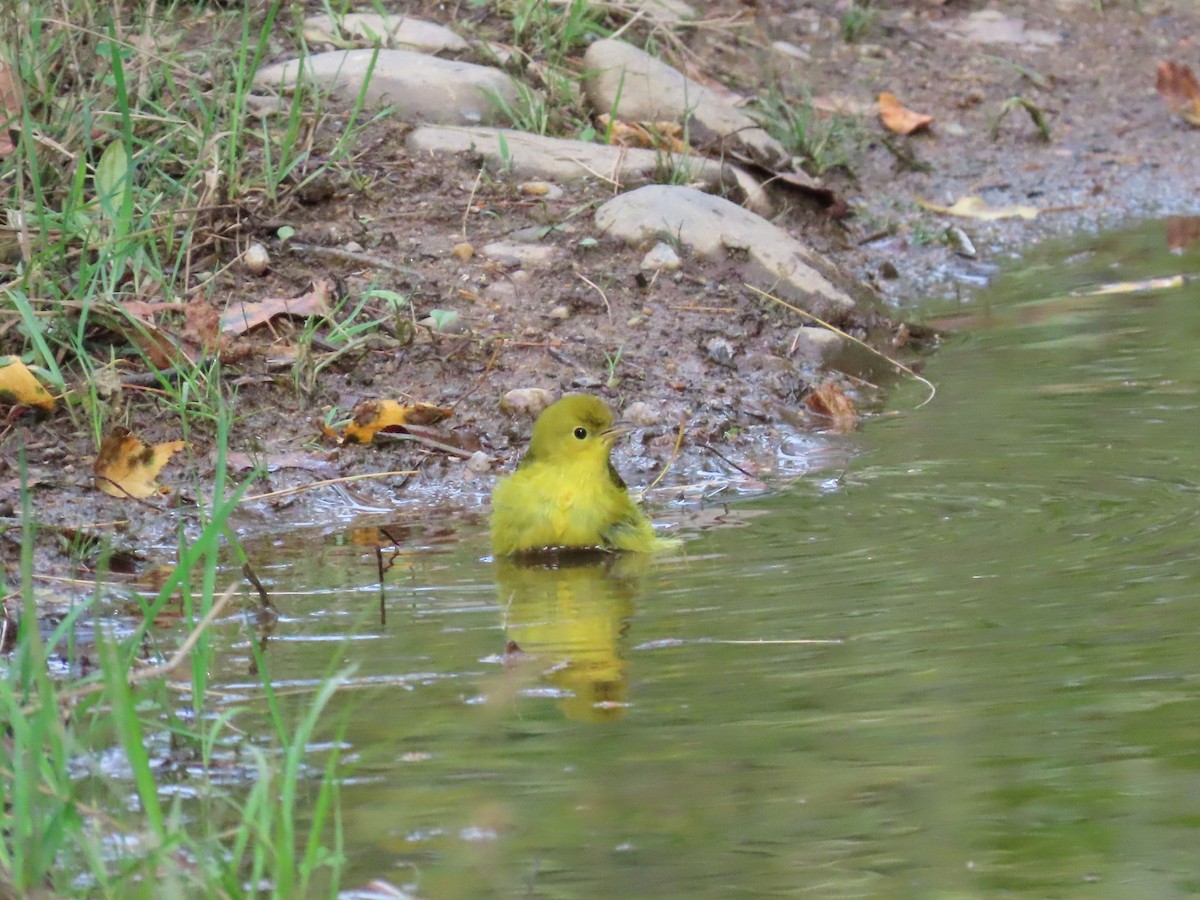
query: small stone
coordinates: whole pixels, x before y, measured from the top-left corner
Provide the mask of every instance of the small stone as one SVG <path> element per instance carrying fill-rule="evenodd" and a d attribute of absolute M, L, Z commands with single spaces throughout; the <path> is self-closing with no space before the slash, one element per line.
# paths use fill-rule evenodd
<path fill-rule="evenodd" d="M 661 418 L 658 412 L 648 404 L 642 401 L 638 401 L 629 405 L 621 416 L 622 420 L 638 428 L 647 428 L 658 424 Z"/>
<path fill-rule="evenodd" d="M 344 250 L 351 253 L 359 253 L 363 252 L 365 248 L 361 244 L 356 241 L 349 241 L 344 246 Z"/>
<path fill-rule="evenodd" d="M 635 315 L 626 320 L 627 327 L 635 328 L 643 324 L 645 318 L 639 315 Z"/>
<path fill-rule="evenodd" d="M 559 320 L 565 320 L 569 318 L 571 314 L 569 308 L 564 305 L 558 305 L 551 309 L 547 314 L 548 318 Z"/>
<path fill-rule="evenodd" d="M 243 252 L 242 261 L 247 271 L 256 276 L 262 276 L 269 268 L 270 263 L 268 251 L 261 243 L 253 243 Z"/>
<path fill-rule="evenodd" d="M 554 394 L 545 388 L 517 388 L 509 391 L 503 396 L 500 402 L 500 408 L 502 412 L 534 418 L 554 401 Z"/>
<path fill-rule="evenodd" d="M 673 272 L 681 268 L 681 261 L 677 253 L 669 244 L 659 241 L 643 258 L 640 265 L 640 269 L 653 271 L 662 270 Z"/>
<path fill-rule="evenodd" d="M 889 260 L 885 260 L 880 264 L 879 275 L 885 279 L 894 279 L 898 278 L 900 273 L 895 265 Z"/>
<path fill-rule="evenodd" d="M 728 340 L 722 337 L 717 337 L 709 341 L 706 345 L 706 351 L 710 360 L 719 365 L 732 368 L 734 364 L 733 360 L 734 356 L 734 349 Z"/>
<path fill-rule="evenodd" d="M 451 251 L 454 257 L 463 262 L 469 261 L 475 254 L 475 250 L 472 244 L 466 241 L 455 244 Z"/>
<path fill-rule="evenodd" d="M 492 463 L 491 457 L 480 449 L 470 456 L 466 463 L 466 467 L 472 472 L 478 474 L 484 474 L 490 470 Z"/>

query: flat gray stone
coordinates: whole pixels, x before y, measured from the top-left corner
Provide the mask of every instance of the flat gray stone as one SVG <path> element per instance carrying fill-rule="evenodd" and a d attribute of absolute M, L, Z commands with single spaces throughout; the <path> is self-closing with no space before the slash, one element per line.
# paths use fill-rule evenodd
<path fill-rule="evenodd" d="M 496 241 L 485 245 L 481 251 L 483 255 L 495 261 L 506 265 L 523 267 L 528 269 L 549 267 L 563 253 L 557 246 L 551 245 L 524 243 L 513 241 Z"/>
<path fill-rule="evenodd" d="M 664 236 L 681 242 L 703 257 L 720 260 L 743 255 L 747 261 L 746 280 L 825 319 L 838 319 L 855 307 L 855 300 L 836 286 L 817 268 L 822 264 L 810 250 L 780 228 L 756 214 L 725 199 L 687 187 L 667 185 L 649 185 L 618 196 L 596 209 L 595 224 L 609 236 L 640 244 Z"/>
<path fill-rule="evenodd" d="M 686 121 L 692 143 L 722 145 L 741 150 L 757 162 L 770 168 L 781 167 L 789 161 L 784 148 L 753 120 L 730 104 L 717 93 L 635 46 L 616 39 L 605 39 L 594 42 L 584 54 L 584 91 L 593 109 L 629 121 Z"/>
<path fill-rule="evenodd" d="M 385 49 L 359 49 L 313 54 L 303 65 L 308 79 L 346 101 L 353 101 L 362 89 L 373 57 L 378 55 L 365 92 L 366 101 L 373 105 L 394 105 L 398 116 L 406 120 L 437 123 L 471 124 L 497 121 L 502 117 L 492 97 L 497 95 L 512 105 L 518 101 L 517 84 L 499 69 L 442 59 L 410 51 Z M 292 88 L 300 77 L 302 61 L 297 59 L 265 67 L 256 74 L 254 82 L 259 87 Z"/>
<path fill-rule="evenodd" d="M 433 53 L 448 51 L 466 51 L 469 47 L 467 41 L 445 26 L 419 19 L 398 15 L 389 15 L 372 12 L 354 12 L 338 17 L 322 14 L 308 16 L 303 23 L 303 35 L 308 42 L 332 42 L 344 48 L 370 46 Z"/>
<path fill-rule="evenodd" d="M 425 126 L 416 129 L 407 137 L 407 149 L 414 154 L 448 155 L 469 152 L 479 155 L 490 170 L 508 172 L 521 179 L 538 178 L 567 183 L 593 177 L 622 187 L 654 181 L 661 177 L 666 159 L 662 153 L 643 148 L 628 148 L 541 136 L 511 129 L 476 127 Z M 711 190 L 727 190 L 736 187 L 746 198 L 747 207 L 769 214 L 770 204 L 756 179 L 738 167 L 701 157 L 689 156 L 676 161 L 689 182 Z"/>

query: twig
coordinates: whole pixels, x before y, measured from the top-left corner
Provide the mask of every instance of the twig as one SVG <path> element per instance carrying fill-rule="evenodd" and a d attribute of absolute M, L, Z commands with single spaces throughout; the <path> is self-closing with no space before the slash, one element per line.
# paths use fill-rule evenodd
<path fill-rule="evenodd" d="M 203 633 L 223 611 L 233 597 L 240 581 L 234 580 L 215 601 L 208 611 L 168 661 L 139 670 L 128 675 L 126 681 L 129 686 L 148 680 L 169 674 L 184 661 Z M 58 703 L 63 704 L 101 692 L 107 687 L 104 682 L 97 682 L 58 694 Z M 37 709 L 37 704 L 23 708 L 22 713 L 29 713 Z"/>
<path fill-rule="evenodd" d="M 663 468 L 654 480 L 644 489 L 643 493 L 646 493 L 653 489 L 665 476 L 679 455 L 682 447 L 685 432 L 686 422 L 680 422 L 676 441 L 671 454 Z"/>
<path fill-rule="evenodd" d="M 576 271 L 576 276 L 599 293 L 606 308 L 608 318 L 612 320 L 612 309 L 608 299 L 604 291 L 596 284 L 581 273 Z"/>
<path fill-rule="evenodd" d="M 415 474 L 415 470 L 404 470 L 375 473 L 368 473 L 323 480 L 270 492 L 262 494 L 244 496 L 240 502 L 244 502 L 274 498 L 293 494 L 325 486 L 362 480 L 396 476 L 410 476 Z"/>
<path fill-rule="evenodd" d="M 284 245 L 293 253 L 302 254 L 307 253 L 320 256 L 324 256 L 374 268 L 381 268 L 421 280 L 424 278 L 413 269 L 376 256 L 347 250 L 340 248 L 326 247 L 318 245 L 289 242 Z"/>
<path fill-rule="evenodd" d="M 863 341 L 828 323 L 816 316 L 778 297 L 747 283 L 743 283 L 745 287 L 765 298 L 774 302 L 798 314 L 811 320 L 820 326 L 860 346 L 872 354 L 884 360 L 903 372 L 924 384 L 930 391 L 929 396 L 913 409 L 919 409 L 932 401 L 936 395 L 936 388 L 934 384 L 908 367 L 867 344 Z"/>

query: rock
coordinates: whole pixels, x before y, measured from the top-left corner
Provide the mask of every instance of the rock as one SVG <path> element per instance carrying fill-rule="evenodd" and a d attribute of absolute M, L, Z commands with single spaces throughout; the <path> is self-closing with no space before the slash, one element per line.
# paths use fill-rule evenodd
<path fill-rule="evenodd" d="M 450 155 L 469 152 L 478 155 L 493 172 L 507 172 L 521 179 L 548 179 L 565 182 L 596 178 L 612 182 L 623 188 L 631 184 L 658 181 L 662 174 L 663 155 L 653 150 L 612 146 L 531 134 L 511 129 L 476 127 L 425 126 L 415 129 L 407 138 L 407 149 L 414 154 Z M 701 157 L 688 156 L 676 161 L 678 165 L 687 167 L 688 180 L 709 191 L 740 191 L 748 207 L 765 215 L 771 212 L 770 204 L 761 186 L 750 174 L 735 166 Z"/>
<path fill-rule="evenodd" d="M 584 54 L 584 91 L 593 109 L 630 121 L 687 121 L 692 141 L 742 149 L 757 162 L 769 168 L 779 168 L 788 162 L 787 151 L 755 122 L 711 89 L 691 79 L 637 47 L 617 39 L 603 39 L 592 44 Z"/>
<path fill-rule="evenodd" d="M 521 243 L 510 241 L 496 241 L 485 245 L 480 252 L 488 258 L 506 265 L 529 268 L 548 267 L 563 253 L 558 246 Z"/>
<path fill-rule="evenodd" d="M 400 118 L 422 122 L 468 124 L 498 121 L 503 117 L 493 96 L 512 104 L 518 103 L 518 87 L 512 79 L 498 69 L 442 59 L 410 51 L 358 49 L 315 54 L 308 57 L 303 67 L 307 78 L 342 99 L 352 103 L 358 96 L 374 56 L 379 54 L 364 97 L 372 105 L 394 105 Z M 253 80 L 260 87 L 291 88 L 296 84 L 301 72 L 301 60 L 293 60 L 261 68 Z"/>
<path fill-rule="evenodd" d="M 655 409 L 645 402 L 638 401 L 631 404 L 626 408 L 621 416 L 621 420 L 638 428 L 647 428 L 659 424 L 661 416 Z"/>
<path fill-rule="evenodd" d="M 564 321 L 572 316 L 570 310 L 566 305 L 555 305 L 546 315 L 550 318 L 559 321 Z"/>
<path fill-rule="evenodd" d="M 438 24 L 404 16 L 380 14 L 372 12 L 353 12 L 338 17 L 322 14 L 308 16 L 303 23 L 303 35 L 308 42 L 332 42 L 342 47 L 361 46 L 375 46 L 429 53 L 448 51 L 458 52 L 470 49 L 467 41 L 450 29 Z"/>
<path fill-rule="evenodd" d="M 543 388 L 519 388 L 508 391 L 502 398 L 500 402 L 500 408 L 502 412 L 535 418 L 548 406 L 555 400 L 553 392 Z"/>
<path fill-rule="evenodd" d="M 722 337 L 716 337 L 706 343 L 706 353 L 711 361 L 725 367 L 734 368 L 734 350 L 730 342 Z"/>
<path fill-rule="evenodd" d="M 256 242 L 249 245 L 243 254 L 242 261 L 247 271 L 256 276 L 261 276 L 269 269 L 270 261 L 268 252 L 262 244 Z"/>
<path fill-rule="evenodd" d="M 640 269 L 655 271 L 659 270 L 676 271 L 681 267 L 681 261 L 675 250 L 667 243 L 660 241 L 644 256 L 640 264 Z"/>
<path fill-rule="evenodd" d="M 492 463 L 491 457 L 483 451 L 479 450 L 474 453 L 467 459 L 466 464 L 467 469 L 476 474 L 484 474 L 490 470 Z"/>
<path fill-rule="evenodd" d="M 451 250 L 451 254 L 457 259 L 463 262 L 469 261 L 475 254 L 475 250 L 472 244 L 464 241 L 454 245 Z"/>
<path fill-rule="evenodd" d="M 815 315 L 836 320 L 855 307 L 855 300 L 836 286 L 817 267 L 825 264 L 810 250 L 773 223 L 725 199 L 685 187 L 653 184 L 615 197 L 596 210 L 595 224 L 610 236 L 638 244 L 667 234 L 706 258 L 725 259 L 731 252 L 748 257 L 746 280 L 759 281 L 785 300 L 796 302 Z"/>

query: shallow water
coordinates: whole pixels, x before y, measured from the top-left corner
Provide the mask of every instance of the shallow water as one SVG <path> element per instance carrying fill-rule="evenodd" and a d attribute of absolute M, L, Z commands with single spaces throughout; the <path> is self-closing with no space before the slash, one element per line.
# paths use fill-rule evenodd
<path fill-rule="evenodd" d="M 920 387 L 905 388 L 855 435 L 849 470 L 806 478 L 782 495 L 736 505 L 724 526 L 693 533 L 680 559 L 521 569 L 488 561 L 481 519 L 412 522 L 390 564 L 381 624 L 372 530 L 281 544 L 264 574 L 285 614 L 266 646 L 274 678 L 297 705 L 321 674 L 353 664 L 351 683 L 325 715 L 354 764 L 342 794 L 350 887 L 379 877 L 431 897 L 884 896 L 1174 897 L 1200 893 L 1200 589 L 1197 450 L 1200 385 L 1200 290 L 1196 288 L 1075 297 L 1104 283 L 1197 270 L 1200 257 L 1167 255 L 1161 225 L 1035 253 L 964 311 L 975 320 L 928 362 L 939 395 L 919 411 Z M 235 647 L 222 690 L 255 693 Z"/>

